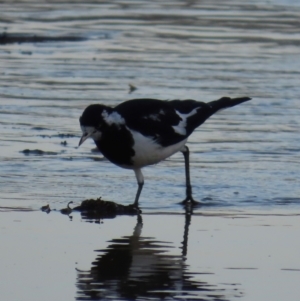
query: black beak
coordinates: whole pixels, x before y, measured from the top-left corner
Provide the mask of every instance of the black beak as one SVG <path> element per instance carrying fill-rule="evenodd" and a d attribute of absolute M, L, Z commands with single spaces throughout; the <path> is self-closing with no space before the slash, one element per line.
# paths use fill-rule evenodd
<path fill-rule="evenodd" d="M 83 142 L 91 136 L 91 133 L 88 133 L 87 132 L 83 133 L 83 134 L 79 142 L 78 148 L 82 143 L 83 145 Z"/>

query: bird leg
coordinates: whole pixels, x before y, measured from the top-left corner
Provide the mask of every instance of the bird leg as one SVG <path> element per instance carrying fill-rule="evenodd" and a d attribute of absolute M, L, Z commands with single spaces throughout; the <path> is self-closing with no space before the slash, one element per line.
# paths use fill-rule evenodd
<path fill-rule="evenodd" d="M 143 175 L 141 171 L 141 169 L 136 169 L 134 170 L 137 180 L 138 184 L 138 188 L 135 199 L 133 206 L 138 208 L 138 202 L 144 183 L 144 179 Z"/>
<path fill-rule="evenodd" d="M 133 205 L 136 207 L 138 207 L 138 203 L 139 197 L 141 193 L 144 183 L 138 183 L 138 189 L 136 195 L 135 200 Z"/>
<path fill-rule="evenodd" d="M 187 146 L 183 146 L 185 147 L 180 151 L 183 153 L 185 164 L 186 185 L 186 198 L 181 203 L 186 205 L 189 201 L 190 202 L 194 205 L 199 203 L 193 199 L 192 194 L 192 188 L 190 178 L 189 158 L 189 149 Z"/>

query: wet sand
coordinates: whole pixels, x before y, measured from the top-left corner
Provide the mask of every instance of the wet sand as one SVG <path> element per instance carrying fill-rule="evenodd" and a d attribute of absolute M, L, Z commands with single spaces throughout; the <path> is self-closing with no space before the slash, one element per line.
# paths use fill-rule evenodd
<path fill-rule="evenodd" d="M 41 212 L 11 212 L 1 213 L 0 229 L 1 237 L 1 257 L 0 261 L 1 273 L 0 289 L 3 300 L 73 300 L 75 295 L 77 300 L 104 299 L 136 299 L 165 297 L 198 300 L 233 300 L 240 297 L 244 300 L 296 300 L 300 294 L 299 283 L 300 272 L 299 257 L 300 244 L 299 239 L 300 217 L 293 212 L 282 210 L 269 212 L 256 211 L 246 212 L 224 211 L 214 211 L 193 215 L 191 219 L 183 214 L 142 214 L 142 224 L 138 224 L 137 217 L 124 216 L 99 221 L 83 220 L 79 213 L 72 213 L 73 219 L 58 212 L 45 213 Z"/>

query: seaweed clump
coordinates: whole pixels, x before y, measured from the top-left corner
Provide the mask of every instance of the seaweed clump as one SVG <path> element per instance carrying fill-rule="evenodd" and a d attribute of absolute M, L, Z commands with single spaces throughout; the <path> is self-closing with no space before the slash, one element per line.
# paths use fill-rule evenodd
<path fill-rule="evenodd" d="M 84 218 L 113 218 L 118 215 L 136 215 L 142 212 L 134 205 L 123 205 L 115 203 L 116 202 L 102 200 L 100 196 L 99 198 L 95 199 L 89 199 L 82 201 L 81 205 L 73 208 L 73 211 L 80 211 Z"/>

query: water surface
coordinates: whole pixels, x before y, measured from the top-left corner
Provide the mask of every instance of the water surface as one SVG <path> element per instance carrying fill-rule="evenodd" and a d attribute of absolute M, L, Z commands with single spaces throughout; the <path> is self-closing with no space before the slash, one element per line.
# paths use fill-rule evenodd
<path fill-rule="evenodd" d="M 1 230 L 7 239 L 1 248 L 7 248 L 8 254 L 1 262 L 14 288 L 5 291 L 6 300 L 15 300 L 17 292 L 31 300 L 45 300 L 48 290 L 58 295 L 52 298 L 66 300 L 92 298 L 83 282 L 103 260 L 122 245 L 127 253 L 135 239 L 138 247 L 130 253 L 158 263 L 143 279 L 148 283 L 151 275 L 167 277 L 158 266 L 181 266 L 180 275 L 172 268 L 174 283 L 164 278 L 166 289 L 146 287 L 140 298 L 150 298 L 149 291 L 164 291 L 160 297 L 177 298 L 195 298 L 207 300 L 231 300 L 237 296 L 250 300 L 271 300 L 296 299 L 300 296 L 295 280 L 299 278 L 298 255 L 289 255 L 297 238 L 295 229 L 299 229 L 298 220 L 300 187 L 299 83 L 300 9 L 298 2 L 281 0 L 240 2 L 232 0 L 227 2 L 211 1 L 140 1 L 90 2 L 22 1 L 16 2 L 2 1 L 0 20 L 0 132 L 0 186 Z M 132 238 L 136 223 L 133 217 L 123 217 L 105 221 L 102 227 L 84 220 L 73 223 L 67 217 L 59 222 L 59 213 L 41 214 L 38 209 L 48 203 L 54 209 L 61 209 L 71 200 L 77 205 L 84 199 L 101 197 L 126 205 L 133 201 L 137 187 L 134 173 L 112 165 L 95 151 L 92 140 L 77 148 L 80 132 L 78 119 L 85 107 L 93 102 L 114 105 L 131 98 L 142 98 L 215 100 L 223 96 L 251 96 L 252 101 L 219 113 L 194 132 L 188 142 L 191 152 L 191 173 L 194 197 L 202 202 L 203 206 L 195 209 L 191 224 L 195 228 L 192 242 L 184 256 L 179 248 L 184 232 L 184 208 L 178 204 L 184 197 L 184 166 L 181 153 L 157 165 L 144 169 L 145 184 L 140 200 L 144 224 L 140 236 Z M 221 222 L 219 229 L 223 229 L 224 212 L 237 215 L 239 223 L 233 223 L 228 234 L 214 239 L 215 244 L 209 249 L 202 232 L 202 214 L 209 214 L 209 232 Z M 34 266 L 34 259 L 40 257 L 36 275 L 47 269 L 52 280 L 35 277 L 31 286 L 20 285 L 25 273 Z M 77 262 L 87 261 L 75 274 L 74 260 L 65 266 L 63 246 L 65 242 L 76 244 L 69 248 L 68 256 L 77 256 Z M 13 280 L 17 272 L 13 258 L 23 259 L 25 266 L 18 279 Z M 268 245 L 279 250 L 275 261 L 267 261 Z M 120 298 L 134 299 L 139 296 L 122 295 L 118 280 L 112 279 Z M 143 269 L 140 263 L 131 266 L 133 271 L 126 280 L 136 282 L 136 269 Z M 53 245 L 51 249 L 56 255 L 44 255 L 49 237 Z M 99 276 L 95 286 L 101 291 L 106 282 Z M 81 254 L 73 255 L 78 245 L 84 246 Z M 224 247 L 228 253 L 228 262 L 220 254 Z M 138 89 L 129 95 L 129 84 L 135 85 Z M 178 226 L 175 234 L 169 223 Z M 198 252 L 204 260 L 198 264 Z M 93 243 L 83 240 L 90 235 Z M 276 283 L 282 283 L 280 293 Z M 269 217 L 273 226 L 267 227 Z M 19 252 L 14 258 L 13 248 Z M 186 292 L 178 288 L 179 282 Z M 242 259 L 232 264 L 237 257 Z M 120 231 L 128 225 L 127 231 Z M 153 230 L 149 235 L 144 231 Z M 97 298 L 107 298 L 100 294 Z"/>

